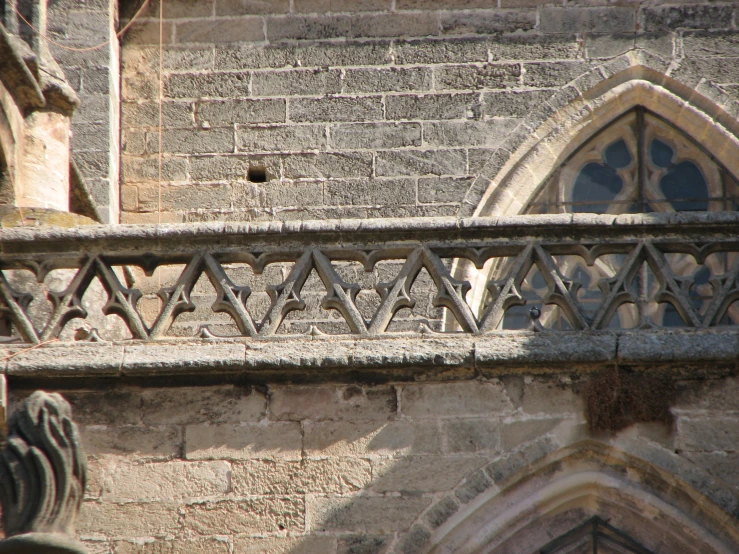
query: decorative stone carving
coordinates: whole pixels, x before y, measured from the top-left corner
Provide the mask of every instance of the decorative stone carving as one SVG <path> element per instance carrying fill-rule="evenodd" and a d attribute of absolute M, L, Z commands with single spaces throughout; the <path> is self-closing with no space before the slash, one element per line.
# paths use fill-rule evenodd
<path fill-rule="evenodd" d="M 0 497 L 4 529 L 7 539 L 0 542 L 0 553 L 32 553 L 37 554 L 86 553 L 84 547 L 70 536 L 82 501 L 86 482 L 86 466 L 76 426 L 72 420 L 70 404 L 59 394 L 37 391 L 30 396 L 10 418 L 7 446 L 0 456 Z"/>
<path fill-rule="evenodd" d="M 111 341 L 129 337 L 93 333 L 96 316 L 108 315 L 135 340 L 152 341 L 178 337 L 242 336 L 262 341 L 291 334 L 290 322 L 300 318 L 308 332 L 368 338 L 414 331 L 474 336 L 512 329 L 528 329 L 543 332 L 667 328 L 702 329 L 735 326 L 739 323 L 739 240 L 739 217 L 733 214 L 699 213 L 614 216 L 583 216 L 580 222 L 567 223 L 571 216 L 530 216 L 505 220 L 430 220 L 410 226 L 401 221 L 367 222 L 358 230 L 340 222 L 304 222 L 301 227 L 217 225 L 127 229 L 11 230 L 2 232 L 5 248 L 0 257 L 0 313 L 12 326 L 12 341 L 36 344 L 57 339 L 70 340 L 63 332 L 68 322 L 84 320 L 89 328 L 83 335 Z M 201 332 L 172 329 L 177 319 L 187 312 L 196 312 Z M 56 269 L 70 270 L 64 287 L 48 278 Z M 101 294 L 97 304 L 83 299 L 94 283 Z M 454 264 L 477 268 L 462 279 Z M 418 306 L 427 311 L 413 318 L 403 315 Z M 28 309 L 47 300 L 47 310 Z M 146 280 L 158 269 L 158 278 Z M 405 316 L 405 328 L 396 325 Z M 37 281 L 44 287 L 27 286 Z"/>

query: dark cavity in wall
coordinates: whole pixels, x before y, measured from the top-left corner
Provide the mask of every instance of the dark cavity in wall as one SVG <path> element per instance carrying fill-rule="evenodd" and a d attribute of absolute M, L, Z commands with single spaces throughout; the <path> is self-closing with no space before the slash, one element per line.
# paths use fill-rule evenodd
<path fill-rule="evenodd" d="M 674 381 L 664 378 L 634 373 L 616 368 L 611 368 L 593 376 L 585 389 L 586 413 L 589 427 L 592 432 L 617 432 L 633 424 L 643 422 L 660 422 L 671 426 L 672 418 L 670 408 L 675 398 L 676 392 Z"/>
<path fill-rule="evenodd" d="M 250 166 L 247 173 L 247 179 L 251 182 L 262 183 L 267 181 L 267 173 L 265 167 L 259 166 Z"/>

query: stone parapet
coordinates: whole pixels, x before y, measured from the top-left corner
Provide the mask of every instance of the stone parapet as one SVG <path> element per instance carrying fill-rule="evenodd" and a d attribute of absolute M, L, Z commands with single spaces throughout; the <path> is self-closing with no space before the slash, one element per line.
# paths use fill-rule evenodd
<path fill-rule="evenodd" d="M 51 227 L 0 228 L 2 275 L 0 290 L 7 339 L 4 371 L 15 377 L 141 377 L 202 374 L 283 379 L 411 379 L 418 372 L 452 379 L 541 367 L 668 366 L 689 373 L 695 364 L 711 362 L 715 373 L 733 372 L 739 347 L 734 302 L 737 294 L 739 214 L 731 213 L 686 213 L 612 216 L 565 215 L 495 218 L 289 222 L 282 223 Z"/>

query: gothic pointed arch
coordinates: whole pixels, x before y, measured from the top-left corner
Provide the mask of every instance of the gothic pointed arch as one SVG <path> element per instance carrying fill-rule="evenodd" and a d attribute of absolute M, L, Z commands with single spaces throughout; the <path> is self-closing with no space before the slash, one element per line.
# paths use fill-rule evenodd
<path fill-rule="evenodd" d="M 620 118 L 637 109 L 643 109 L 674 128 L 698 145 L 731 175 L 739 176 L 739 123 L 725 108 L 733 102 L 728 98 L 721 98 L 721 92 L 710 88 L 710 94 L 718 99 L 720 103 L 708 98 L 708 92 L 690 88 L 682 83 L 648 67 L 636 63 L 580 93 L 573 86 L 572 98 L 564 105 L 558 107 L 556 99 L 551 100 L 557 108 L 551 116 L 544 117 L 553 106 L 548 106 L 533 114 L 521 124 L 520 132 L 498 151 L 484 168 L 476 184 L 479 188 L 484 185 L 484 191 L 468 215 L 483 216 L 515 215 L 525 213 L 531 200 L 545 181 L 585 144 Z"/>
<path fill-rule="evenodd" d="M 466 199 L 473 216 L 511 216 L 524 214 L 589 213 L 610 214 L 648 212 L 736 210 L 739 194 L 739 122 L 730 112 L 735 103 L 715 87 L 703 84 L 692 88 L 644 64 L 636 57 L 628 55 L 613 61 L 616 66 L 627 67 L 615 72 L 603 67 L 588 73 L 524 121 L 516 134 L 494 154 L 476 181 L 479 197 Z M 462 260 L 455 268 L 454 278 L 472 283 L 467 299 L 473 311 L 481 318 L 492 297 L 488 287 L 501 270 L 490 262 L 481 270 Z M 627 328 L 656 325 L 682 326 L 686 321 L 678 308 L 651 306 L 652 318 L 625 308 L 616 316 L 606 313 L 608 321 L 598 322 L 594 328 Z M 585 263 L 593 291 L 599 288 L 601 280 L 615 276 L 618 259 L 596 275 L 596 264 Z M 528 314 L 532 306 L 520 307 L 519 322 L 499 322 L 498 328 L 525 328 L 530 325 Z M 569 329 L 572 321 L 547 313 L 544 327 Z M 685 272 L 695 269 L 693 261 L 686 258 Z M 726 268 L 717 266 L 708 272 L 717 275 Z M 731 317 L 729 323 L 739 322 L 739 312 Z M 705 310 L 705 306 L 696 306 L 696 311 Z M 448 318 L 447 324 L 453 327 L 455 323 Z M 539 288 L 548 289 L 549 282 Z"/>
<path fill-rule="evenodd" d="M 611 545 L 612 550 L 604 548 L 603 552 L 630 552 L 640 554 L 655 552 L 679 552 L 683 554 L 729 554 L 739 549 L 739 529 L 734 515 L 726 512 L 709 498 L 674 474 L 619 449 L 596 441 L 584 441 L 561 449 L 522 470 L 502 484 L 500 489 L 492 488 L 447 521 L 430 538 L 428 552 L 432 554 L 499 554 L 511 552 L 530 554 L 582 551 L 566 547 L 586 544 L 594 537 L 603 539 L 602 546 Z"/>

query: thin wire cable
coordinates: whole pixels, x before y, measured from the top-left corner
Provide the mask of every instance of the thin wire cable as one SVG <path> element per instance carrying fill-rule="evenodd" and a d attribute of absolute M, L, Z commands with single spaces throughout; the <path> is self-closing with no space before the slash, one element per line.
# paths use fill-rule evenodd
<path fill-rule="evenodd" d="M 158 74 L 159 78 L 158 97 L 158 189 L 158 223 L 161 224 L 161 201 L 162 197 L 161 193 L 162 171 L 162 145 L 163 111 L 162 107 L 163 101 L 163 10 L 164 0 L 159 0 L 159 63 Z"/>
<path fill-rule="evenodd" d="M 34 32 L 47 42 L 64 50 L 79 52 L 87 52 L 97 50 L 111 43 L 112 39 L 110 39 L 98 45 L 90 47 L 79 48 L 67 46 L 52 39 L 43 34 L 30 23 L 17 8 L 15 4 L 11 4 L 11 6 L 15 12 L 26 25 Z M 145 0 L 145 1 L 129 22 L 114 36 L 117 38 L 121 38 L 128 30 L 148 6 L 151 0 Z"/>

